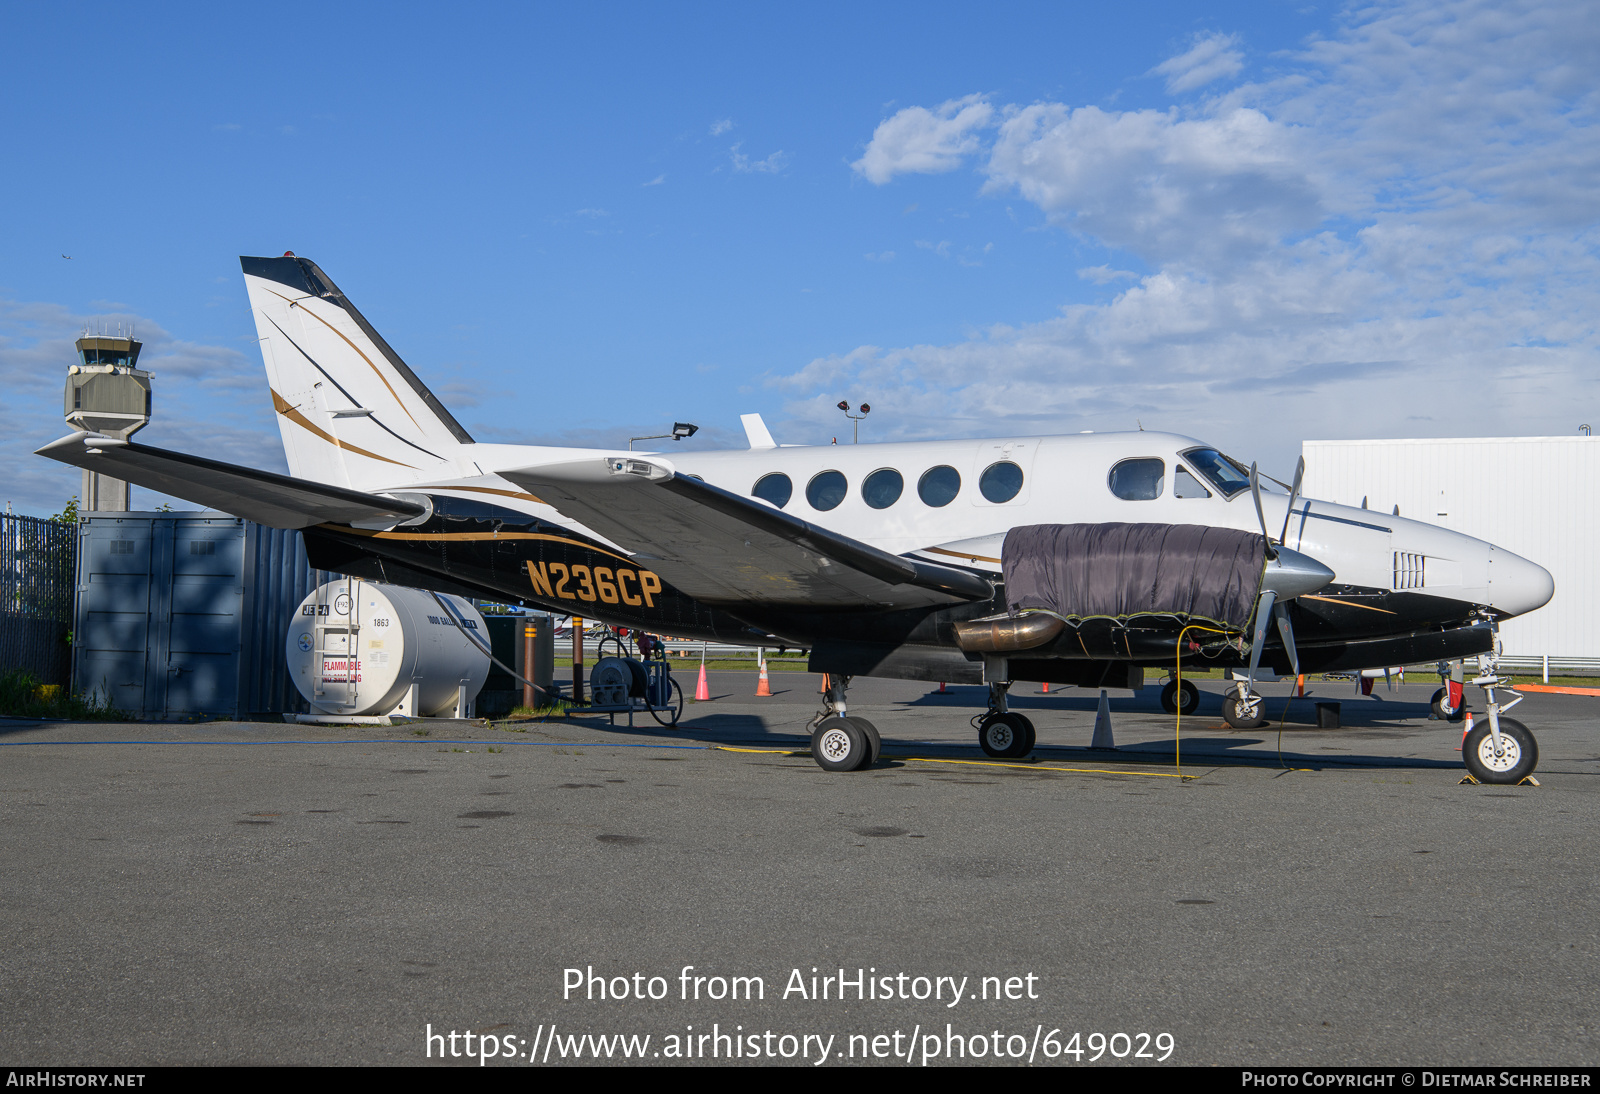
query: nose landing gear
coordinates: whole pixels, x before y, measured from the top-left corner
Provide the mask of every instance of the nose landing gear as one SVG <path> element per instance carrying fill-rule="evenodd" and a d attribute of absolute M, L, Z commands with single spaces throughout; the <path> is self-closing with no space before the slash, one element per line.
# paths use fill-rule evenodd
<path fill-rule="evenodd" d="M 1251 682 L 1247 680 L 1228 692 L 1223 701 L 1222 708 L 1224 719 L 1232 727 L 1238 729 L 1254 729 L 1263 727 L 1268 723 L 1264 713 L 1264 697 L 1258 693 L 1250 686 Z"/>
<path fill-rule="evenodd" d="M 1513 692 L 1512 701 L 1502 704 L 1496 700 L 1496 688 L 1510 690 L 1497 674 L 1498 652 L 1479 656 L 1479 675 L 1471 682 L 1485 691 L 1487 717 L 1467 733 L 1462 745 L 1463 760 L 1470 777 L 1481 783 L 1507 785 L 1530 781 L 1538 759 L 1537 741 L 1523 724 L 1503 715 L 1525 698 Z"/>

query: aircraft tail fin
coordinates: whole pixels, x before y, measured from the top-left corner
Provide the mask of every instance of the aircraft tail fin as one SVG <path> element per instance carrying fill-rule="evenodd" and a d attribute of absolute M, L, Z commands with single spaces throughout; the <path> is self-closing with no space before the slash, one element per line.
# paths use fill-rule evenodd
<path fill-rule="evenodd" d="M 288 254 L 280 258 L 240 258 L 291 476 L 358 490 L 370 490 L 470 471 L 462 465 L 462 446 L 474 443 L 469 434 L 314 262 Z"/>

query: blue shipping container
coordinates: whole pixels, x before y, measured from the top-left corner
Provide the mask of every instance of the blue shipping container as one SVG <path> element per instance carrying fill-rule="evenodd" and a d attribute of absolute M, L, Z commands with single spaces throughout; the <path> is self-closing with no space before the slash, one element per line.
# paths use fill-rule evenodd
<path fill-rule="evenodd" d="M 238 719 L 307 709 L 287 674 L 284 647 L 293 612 L 314 587 L 332 575 L 309 568 L 300 534 L 226 516 L 179 513 L 90 514 L 81 521 L 73 652 L 73 683 L 78 691 L 106 696 L 119 709 L 150 719 L 222 716 Z"/>

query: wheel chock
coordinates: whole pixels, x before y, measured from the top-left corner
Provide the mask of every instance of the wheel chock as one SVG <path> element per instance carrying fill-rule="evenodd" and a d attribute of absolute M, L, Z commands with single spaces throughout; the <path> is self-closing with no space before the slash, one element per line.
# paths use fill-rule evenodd
<path fill-rule="evenodd" d="M 1542 784 L 1532 775 L 1527 775 L 1515 785 L 1524 786 L 1542 787 Z M 1470 774 L 1466 774 L 1456 785 L 1464 785 L 1468 784 L 1479 785 L 1483 785 L 1480 781 Z"/>
<path fill-rule="evenodd" d="M 1115 745 L 1109 710 L 1107 691 L 1101 689 L 1090 748 L 1096 749 L 1115 750 Z"/>

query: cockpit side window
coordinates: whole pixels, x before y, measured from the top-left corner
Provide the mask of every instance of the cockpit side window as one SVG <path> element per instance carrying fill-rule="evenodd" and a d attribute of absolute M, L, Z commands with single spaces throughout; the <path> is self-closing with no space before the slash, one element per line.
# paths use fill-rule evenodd
<path fill-rule="evenodd" d="M 1181 453 L 1193 470 L 1229 499 L 1240 493 L 1249 489 L 1249 475 L 1236 461 L 1211 448 L 1196 448 Z"/>
<path fill-rule="evenodd" d="M 1129 501 L 1153 500 L 1161 496 L 1165 475 L 1165 462 L 1158 458 L 1135 458 L 1121 461 L 1113 466 L 1108 477 L 1108 484 L 1112 493 L 1118 497 Z"/>
<path fill-rule="evenodd" d="M 1212 496 L 1211 492 L 1204 487 L 1195 476 L 1180 464 L 1175 470 L 1174 479 L 1174 496 L 1178 498 L 1208 498 Z"/>

